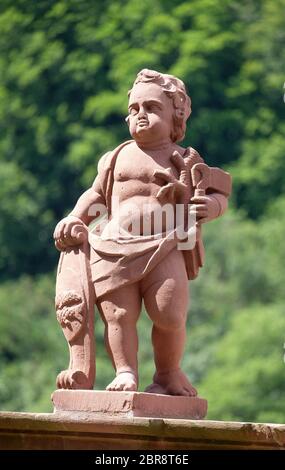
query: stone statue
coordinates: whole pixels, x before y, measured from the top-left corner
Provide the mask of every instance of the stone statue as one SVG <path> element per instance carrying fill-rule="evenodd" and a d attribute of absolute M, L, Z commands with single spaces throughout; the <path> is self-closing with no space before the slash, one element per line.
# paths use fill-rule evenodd
<path fill-rule="evenodd" d="M 61 252 L 57 278 L 56 297 L 56 313 L 70 348 L 70 365 L 57 378 L 57 387 L 67 389 L 93 389 L 95 377 L 95 350 L 93 328 L 93 311 L 96 303 L 105 325 L 105 343 L 115 370 L 115 378 L 107 387 L 107 391 L 138 391 L 138 369 L 137 358 L 138 342 L 136 326 L 143 300 L 148 314 L 153 323 L 152 340 L 156 370 L 151 384 L 147 388 L 145 392 L 193 397 L 198 393 L 180 368 L 185 343 L 189 288 L 188 281 L 195 278 L 203 264 L 204 254 L 201 225 L 220 216 L 225 212 L 231 189 L 231 176 L 220 169 L 207 166 L 197 151 L 190 147 L 185 149 L 176 143 L 184 138 L 187 120 L 191 112 L 191 101 L 181 80 L 172 76 L 144 69 L 137 76 L 129 95 L 128 115 L 126 119 L 132 139 L 105 154 L 99 161 L 98 174 L 91 188 L 82 194 L 71 213 L 59 222 L 54 231 L 55 245 Z"/>

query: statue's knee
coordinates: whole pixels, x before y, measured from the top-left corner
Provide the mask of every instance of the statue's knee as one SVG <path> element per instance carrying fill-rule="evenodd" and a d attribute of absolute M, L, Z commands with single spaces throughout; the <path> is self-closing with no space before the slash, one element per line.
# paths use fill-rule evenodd
<path fill-rule="evenodd" d="M 107 310 L 105 309 L 104 315 L 106 320 L 109 325 L 115 325 L 119 324 L 119 325 L 123 324 L 127 321 L 128 313 L 126 309 L 112 306 L 113 307 L 110 306 Z"/>
<path fill-rule="evenodd" d="M 175 331 L 185 327 L 186 319 L 186 312 L 178 312 L 174 310 L 170 311 L 163 311 L 159 313 L 161 314 L 157 316 L 155 321 L 154 322 L 157 327 L 167 330 Z"/>
<path fill-rule="evenodd" d="M 119 323 L 124 322 L 127 316 L 127 310 L 123 308 L 115 308 L 113 313 L 114 315 L 114 320 Z"/>

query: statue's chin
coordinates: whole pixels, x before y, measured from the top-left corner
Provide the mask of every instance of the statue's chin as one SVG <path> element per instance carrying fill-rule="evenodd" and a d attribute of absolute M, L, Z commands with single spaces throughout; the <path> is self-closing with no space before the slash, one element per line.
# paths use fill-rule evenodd
<path fill-rule="evenodd" d="M 148 127 L 150 126 L 144 126 L 137 128 L 135 132 L 132 135 L 133 139 L 140 143 L 148 143 L 152 141 L 153 140 L 153 136 L 150 128 Z"/>

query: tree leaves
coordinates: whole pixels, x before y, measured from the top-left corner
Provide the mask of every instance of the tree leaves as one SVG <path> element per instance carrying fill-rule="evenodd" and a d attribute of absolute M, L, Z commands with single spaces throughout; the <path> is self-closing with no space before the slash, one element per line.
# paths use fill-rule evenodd
<path fill-rule="evenodd" d="M 285 0 L 188 0 L 119 0 L 19 1 L 1 0 L 0 12 L 0 278 L 3 283 L 0 287 L 0 358 L 1 374 L 0 399 L 3 409 L 47 411 L 55 376 L 63 364 L 67 348 L 53 316 L 53 275 L 39 275 L 54 270 L 58 256 L 53 246 L 52 233 L 56 222 L 72 208 L 80 194 L 93 183 L 99 157 L 130 136 L 124 121 L 127 110 L 127 93 L 138 71 L 145 67 L 175 74 L 184 80 L 191 96 L 193 109 L 184 144 L 194 146 L 211 166 L 223 166 L 233 173 L 234 188 L 231 213 L 204 228 L 206 240 L 206 266 L 191 287 L 192 302 L 190 312 L 189 342 L 184 360 L 186 370 L 210 400 L 210 416 L 214 418 L 277 421 L 282 419 L 283 400 L 281 386 L 282 366 L 279 358 L 284 297 L 284 225 L 285 211 L 284 82 Z M 153 370 L 150 342 L 145 340 L 146 331 L 150 337 L 150 324 L 143 313 L 141 331 L 141 378 L 142 388 L 150 383 Z M 100 372 L 98 386 L 102 388 L 112 377 L 112 370 L 103 354 L 102 325 L 98 329 Z"/>

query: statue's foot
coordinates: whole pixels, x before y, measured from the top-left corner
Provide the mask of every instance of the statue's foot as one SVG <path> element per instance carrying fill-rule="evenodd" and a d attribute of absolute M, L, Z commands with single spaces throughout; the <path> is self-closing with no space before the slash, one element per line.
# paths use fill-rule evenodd
<path fill-rule="evenodd" d="M 71 369 L 67 369 L 59 373 L 57 377 L 56 384 L 58 389 L 93 389 L 93 384 L 83 371 Z"/>
<path fill-rule="evenodd" d="M 160 373 L 156 372 L 154 376 L 154 382 L 145 389 L 145 392 L 150 393 L 162 394 L 186 396 L 197 396 L 197 391 L 192 385 L 184 373 L 179 369 L 175 369 L 177 370 L 164 373 Z"/>
<path fill-rule="evenodd" d="M 106 390 L 111 391 L 137 391 L 138 385 L 136 375 L 131 372 L 123 372 L 118 374 L 114 380 L 106 387 Z"/>

